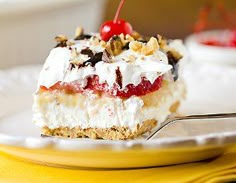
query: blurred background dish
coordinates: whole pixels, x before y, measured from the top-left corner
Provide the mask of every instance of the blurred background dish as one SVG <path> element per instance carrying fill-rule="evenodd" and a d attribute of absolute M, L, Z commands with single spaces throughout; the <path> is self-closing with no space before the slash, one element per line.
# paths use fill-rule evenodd
<path fill-rule="evenodd" d="M 191 35 L 187 37 L 186 41 L 186 45 L 189 51 L 190 57 L 191 55 L 191 60 L 198 62 L 204 63 L 206 62 L 210 63 L 227 64 L 235 64 L 236 66 L 236 45 L 230 45 L 230 38 L 232 33 L 228 30 L 213 30 L 211 31 L 206 31 L 194 34 Z"/>
<path fill-rule="evenodd" d="M 187 37 L 186 44 L 190 54 L 191 60 L 196 61 L 202 63 L 208 62 L 209 63 L 219 63 L 224 65 L 231 64 L 236 64 L 236 23 L 235 19 L 236 17 L 236 13 L 235 9 L 233 10 L 227 9 L 225 5 L 222 1 L 219 1 L 215 3 L 212 2 L 204 5 L 200 10 L 198 14 L 198 18 L 195 23 L 193 27 L 194 33 Z"/>

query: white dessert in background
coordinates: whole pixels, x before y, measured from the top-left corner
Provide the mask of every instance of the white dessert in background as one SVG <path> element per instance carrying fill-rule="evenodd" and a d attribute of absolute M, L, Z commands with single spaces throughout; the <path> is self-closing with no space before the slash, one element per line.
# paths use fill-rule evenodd
<path fill-rule="evenodd" d="M 235 65 L 236 63 L 236 31 L 234 33 L 235 38 L 232 38 L 232 32 L 234 31 L 228 30 L 208 30 L 210 31 L 205 31 L 198 33 L 193 34 L 187 37 L 185 41 L 186 43 L 187 48 L 189 52 L 191 60 L 195 62 L 203 63 L 224 64 Z M 220 43 L 221 45 L 216 45 Z M 209 43 L 206 42 L 211 42 Z"/>
<path fill-rule="evenodd" d="M 159 36 L 144 39 L 140 36 L 125 35 L 114 36 L 107 42 L 103 41 L 98 34 L 87 35 L 81 31 L 76 40 L 69 40 L 64 36 L 57 37 L 58 45 L 50 53 L 40 74 L 37 91 L 34 96 L 34 102 L 33 109 L 34 113 L 33 120 L 35 124 L 41 127 L 43 135 L 48 135 L 68 137 L 72 138 L 81 137 L 99 138 L 115 140 L 120 139 L 131 139 L 149 131 L 165 120 L 168 115 L 177 110 L 180 101 L 184 98 L 185 90 L 184 85 L 178 75 L 178 71 L 179 61 L 184 57 L 184 46 L 180 40 L 167 41 Z"/>

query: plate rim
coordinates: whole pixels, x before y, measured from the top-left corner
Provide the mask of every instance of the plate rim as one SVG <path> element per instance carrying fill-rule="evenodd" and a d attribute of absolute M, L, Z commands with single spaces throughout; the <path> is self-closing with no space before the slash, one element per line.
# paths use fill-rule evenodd
<path fill-rule="evenodd" d="M 28 137 L 8 135 L 4 133 L 0 133 L 0 144 L 4 145 L 24 148 L 27 149 L 36 149 L 49 148 L 55 150 L 70 150 L 77 151 L 81 150 L 106 149 L 111 149 L 116 151 L 138 149 L 154 149 L 159 150 L 172 149 L 193 148 L 214 146 L 223 147 L 227 145 L 232 145 L 236 143 L 236 132 L 223 132 L 221 133 L 215 133 L 200 135 L 189 137 L 168 137 L 152 139 L 148 141 L 143 139 L 123 140 L 117 140 L 113 141 L 105 140 L 83 139 L 72 139 L 52 137 Z"/>

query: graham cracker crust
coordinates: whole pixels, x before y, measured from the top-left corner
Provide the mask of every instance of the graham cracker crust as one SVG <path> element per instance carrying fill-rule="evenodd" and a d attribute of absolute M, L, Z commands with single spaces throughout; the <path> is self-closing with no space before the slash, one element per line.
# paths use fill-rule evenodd
<path fill-rule="evenodd" d="M 55 136 L 69 138 L 77 138 L 86 137 L 94 139 L 116 140 L 123 140 L 132 139 L 152 130 L 157 124 L 157 120 L 147 120 L 142 123 L 137 125 L 135 130 L 131 131 L 128 127 L 121 127 L 115 126 L 111 128 L 90 128 L 82 129 L 82 128 L 78 126 L 73 128 L 63 127 L 52 129 L 47 128 L 49 127 L 43 127 L 42 130 L 42 135 L 49 136 Z"/>

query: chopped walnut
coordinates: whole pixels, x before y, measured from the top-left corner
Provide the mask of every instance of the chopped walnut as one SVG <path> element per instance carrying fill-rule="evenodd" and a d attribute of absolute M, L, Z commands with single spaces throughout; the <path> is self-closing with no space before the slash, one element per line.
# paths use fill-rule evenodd
<path fill-rule="evenodd" d="M 125 39 L 125 37 L 123 33 L 122 32 L 119 36 L 123 44 L 126 40 Z"/>
<path fill-rule="evenodd" d="M 151 37 L 149 41 L 147 43 L 140 41 L 131 41 L 129 45 L 129 48 L 134 51 L 137 52 L 142 52 L 140 53 L 147 56 L 153 54 L 158 48 L 159 50 L 159 45 L 156 38 L 152 37 Z"/>
<path fill-rule="evenodd" d="M 100 44 L 99 39 L 98 37 L 94 36 L 92 36 L 89 41 L 90 41 L 90 44 L 96 46 Z"/>
<path fill-rule="evenodd" d="M 142 47 L 142 43 L 138 41 L 131 41 L 129 44 L 129 48 L 134 51 L 136 52 L 140 52 Z"/>
<path fill-rule="evenodd" d="M 79 65 L 83 64 L 83 59 L 80 58 L 81 55 L 80 54 L 77 50 L 78 49 L 74 48 L 71 50 L 71 56 L 70 63 L 72 64 Z"/>
<path fill-rule="evenodd" d="M 73 48 L 71 51 L 71 57 L 73 58 L 75 58 L 80 54 L 78 53 L 76 48 Z"/>
<path fill-rule="evenodd" d="M 167 40 L 160 35 L 158 33 L 157 38 L 158 42 L 161 49 L 165 49 L 164 48 L 167 44 Z"/>
<path fill-rule="evenodd" d="M 75 45 L 75 43 L 70 41 L 67 41 L 67 46 L 71 46 Z"/>
<path fill-rule="evenodd" d="M 133 55 L 130 55 L 128 58 L 130 62 L 134 62 L 136 59 L 137 58 Z"/>
<path fill-rule="evenodd" d="M 101 46 L 105 48 L 106 46 L 106 42 L 102 40 L 99 42 Z"/>
<path fill-rule="evenodd" d="M 142 46 L 141 50 L 141 54 L 146 55 L 146 56 L 151 55 L 158 49 L 159 49 L 159 45 L 156 38 L 152 37 L 151 37 L 149 41 L 148 40 L 147 44 Z"/>
<path fill-rule="evenodd" d="M 143 38 L 142 37 L 138 32 L 134 31 L 133 31 L 131 35 L 135 40 L 139 40 Z"/>
<path fill-rule="evenodd" d="M 148 46 L 152 48 L 153 48 L 153 49 L 155 52 L 158 48 L 159 50 L 159 45 L 156 38 L 152 37 L 151 37 L 147 44 L 147 46 Z"/>
<path fill-rule="evenodd" d="M 130 42 L 135 40 L 134 39 L 134 38 L 128 34 L 125 36 L 125 39 Z"/>
<path fill-rule="evenodd" d="M 79 36 L 83 35 L 84 31 L 82 27 L 77 27 L 75 33 L 75 37 L 79 37 Z"/>
<path fill-rule="evenodd" d="M 79 65 L 78 66 L 83 64 L 84 61 L 82 60 L 76 59 L 74 60 L 70 60 L 70 63 L 75 65 Z"/>
<path fill-rule="evenodd" d="M 82 27 L 77 27 L 76 31 L 75 32 L 75 36 L 74 40 L 79 40 L 90 39 L 92 36 L 88 34 L 84 34 L 84 31 Z"/>
<path fill-rule="evenodd" d="M 65 41 L 69 40 L 68 39 L 65 35 L 59 35 L 55 37 L 55 40 L 59 43 Z"/>
<path fill-rule="evenodd" d="M 119 35 L 120 38 L 124 48 L 125 44 L 126 46 L 130 41 L 127 39 L 125 38 L 127 38 L 123 33 Z"/>
<path fill-rule="evenodd" d="M 109 40 L 109 44 L 108 42 L 106 49 L 108 50 L 108 52 L 115 56 L 120 54 L 122 52 L 123 44 L 120 37 L 118 36 L 114 36 Z"/>
<path fill-rule="evenodd" d="M 153 54 L 153 50 L 149 47 L 145 46 L 143 46 L 141 50 L 141 52 L 142 54 L 147 56 Z"/>
<path fill-rule="evenodd" d="M 56 47 L 66 47 L 67 45 L 68 38 L 64 35 L 59 35 L 55 37 L 55 39 L 57 43 Z"/>

